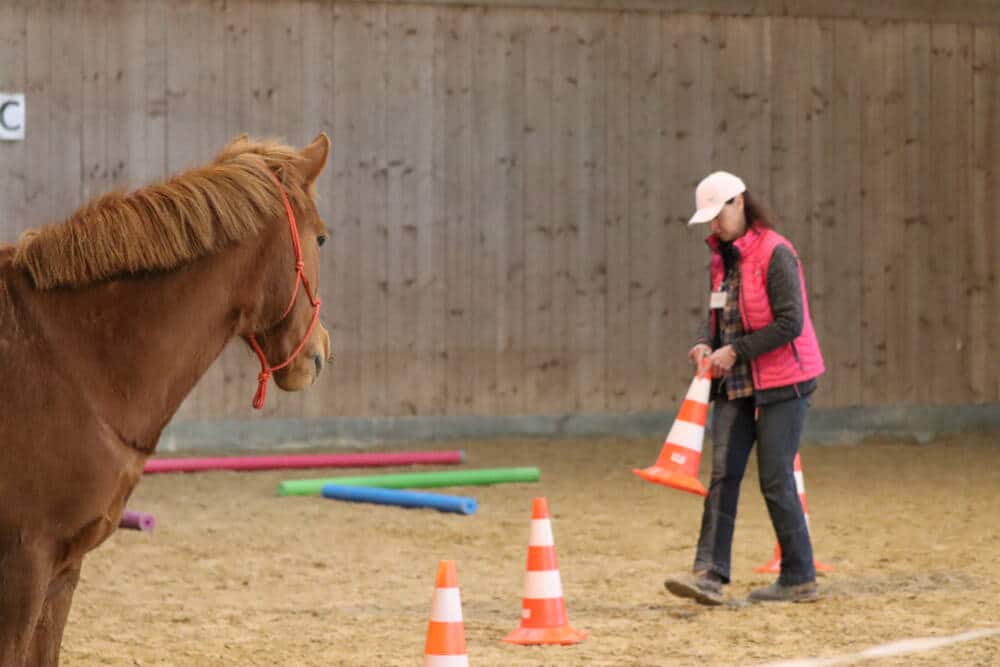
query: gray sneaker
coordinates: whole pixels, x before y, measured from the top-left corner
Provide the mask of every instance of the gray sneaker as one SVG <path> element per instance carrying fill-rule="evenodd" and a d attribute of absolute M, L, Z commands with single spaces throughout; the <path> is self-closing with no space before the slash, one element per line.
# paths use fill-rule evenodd
<path fill-rule="evenodd" d="M 664 583 L 666 590 L 679 597 L 692 599 L 701 604 L 717 606 L 724 604 L 724 597 L 722 591 L 722 583 L 714 579 L 705 571 L 690 573 L 685 573 L 669 576 Z"/>
<path fill-rule="evenodd" d="M 794 585 L 786 585 L 776 582 L 768 586 L 754 590 L 748 595 L 748 600 L 755 603 L 772 602 L 816 602 L 820 597 L 816 582 L 810 582 Z"/>

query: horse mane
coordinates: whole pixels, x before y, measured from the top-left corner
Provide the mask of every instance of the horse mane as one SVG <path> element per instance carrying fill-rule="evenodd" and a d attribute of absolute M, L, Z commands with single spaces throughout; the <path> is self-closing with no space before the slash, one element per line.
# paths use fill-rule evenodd
<path fill-rule="evenodd" d="M 121 275 L 152 271 L 167 271 L 234 244 L 258 232 L 265 221 L 285 217 L 284 204 L 269 174 L 276 173 L 293 204 L 301 211 L 314 194 L 311 187 L 304 187 L 301 169 L 290 173 L 305 160 L 298 150 L 273 140 L 251 140 L 244 135 L 229 143 L 210 164 L 184 172 L 164 181 L 129 192 L 117 191 L 95 197 L 63 222 L 24 232 L 17 242 L 13 265 L 28 272 L 36 288 L 46 290 L 61 287 L 80 287 Z"/>

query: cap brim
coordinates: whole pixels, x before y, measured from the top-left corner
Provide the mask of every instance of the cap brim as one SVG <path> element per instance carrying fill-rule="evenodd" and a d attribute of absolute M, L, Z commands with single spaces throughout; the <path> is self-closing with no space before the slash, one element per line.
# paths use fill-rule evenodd
<path fill-rule="evenodd" d="M 722 205 L 711 207 L 709 207 L 697 210 L 696 212 L 688 222 L 688 225 L 707 223 L 714 219 L 722 209 Z"/>

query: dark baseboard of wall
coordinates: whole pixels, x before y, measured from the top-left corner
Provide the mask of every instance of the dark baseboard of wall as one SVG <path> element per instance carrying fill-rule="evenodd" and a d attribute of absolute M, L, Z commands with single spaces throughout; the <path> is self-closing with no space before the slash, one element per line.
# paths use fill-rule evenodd
<path fill-rule="evenodd" d="M 644 412 L 639 413 L 503 416 L 336 418 L 248 420 L 186 420 L 170 424 L 162 435 L 158 449 L 160 453 L 197 450 L 223 451 L 293 449 L 316 447 L 352 449 L 384 444 L 419 443 L 465 439 L 520 438 L 545 438 L 550 439 L 600 437 L 644 438 L 663 439 L 669 430 L 676 413 Z M 874 436 L 904 439 L 926 444 L 939 435 L 964 432 L 1000 431 L 1000 403 L 953 406 L 895 406 L 887 407 L 813 408 L 808 416 L 804 440 L 806 444 L 840 444 L 857 443 Z"/>

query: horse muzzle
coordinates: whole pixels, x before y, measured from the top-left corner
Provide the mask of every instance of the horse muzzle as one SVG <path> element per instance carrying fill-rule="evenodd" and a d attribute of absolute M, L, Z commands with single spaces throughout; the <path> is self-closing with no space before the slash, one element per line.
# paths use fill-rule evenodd
<path fill-rule="evenodd" d="M 290 365 L 274 374 L 274 380 L 279 387 L 286 391 L 297 391 L 302 390 L 314 384 L 325 368 L 332 360 L 331 343 L 328 331 L 321 324 L 317 324 L 310 341 Z"/>

